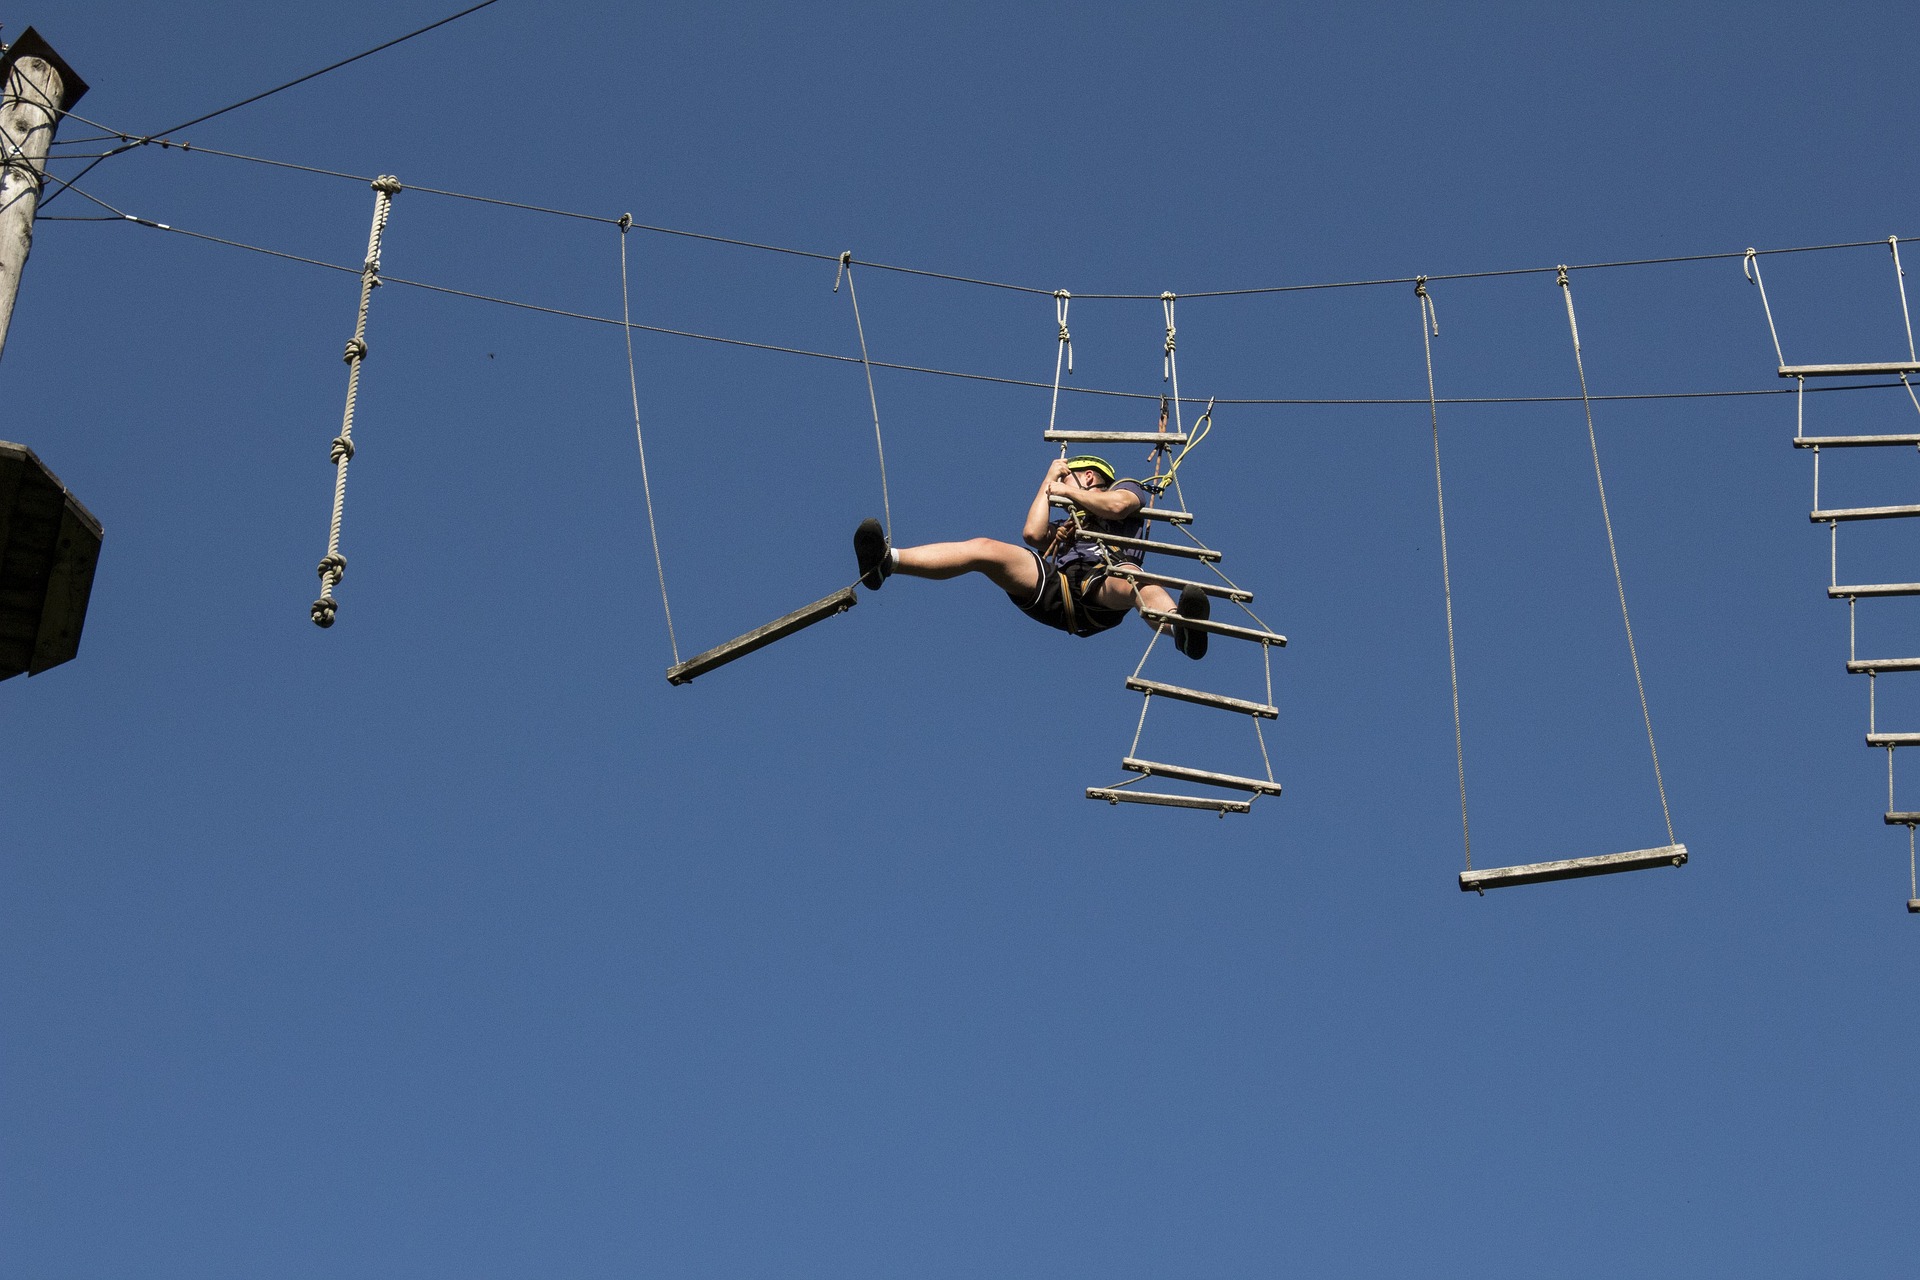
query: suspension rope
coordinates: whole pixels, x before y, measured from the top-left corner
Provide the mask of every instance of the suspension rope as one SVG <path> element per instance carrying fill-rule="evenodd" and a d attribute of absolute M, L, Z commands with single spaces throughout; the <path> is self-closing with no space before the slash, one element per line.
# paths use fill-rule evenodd
<path fill-rule="evenodd" d="M 162 231 L 190 239 L 337 272 L 357 275 L 361 269 L 214 235 L 120 211 L 88 195 L 116 215 L 111 221 Z M 622 319 L 555 307 L 386 274 L 383 283 L 546 315 L 617 327 Z M 1426 397 L 1218 397 L 1209 403 L 1248 407 L 1391 407 L 1429 404 Z M 730 346 L 843 363 L 860 363 L 860 357 L 633 322 L 634 330 Z M 1797 394 L 1792 388 L 1769 388 L 1603 394 L 1589 397 L 1591 403 L 1771 397 Z M 874 368 L 1023 388 L 1049 389 L 1050 383 L 983 373 L 873 360 Z M 1436 402 L 1451 405 L 1531 405 L 1582 402 L 1577 395 L 1447 397 Z M 1062 387 L 1070 393 L 1108 398 L 1153 401 L 1161 398 L 1160 394 L 1076 385 Z M 1860 382 L 1806 387 L 1806 395 L 1900 388 L 1899 382 Z M 617 219 L 595 219 L 617 226 Z M 408 186 L 410 194 L 422 189 Z M 634 230 L 647 229 L 635 222 Z M 50 181 L 62 181 L 49 173 Z M 1429 281 L 1450 277 L 1428 277 Z"/>
<path fill-rule="evenodd" d="M 1470 826 L 1468 812 L 1455 630 L 1451 594 L 1449 547 L 1445 511 L 1435 382 L 1430 339 L 1438 334 L 1437 313 L 1424 276 L 1415 285 L 1426 361 L 1443 579 L 1443 590 L 1456 747 L 1456 757 L 1466 869 L 1472 871 Z"/>
<path fill-rule="evenodd" d="M 629 279 L 626 236 L 631 226 L 630 217 L 624 215 L 620 225 L 620 257 L 623 324 L 633 413 L 649 530 L 674 664 L 678 665 L 680 661 L 664 572 L 664 565 L 651 495 L 649 474 L 637 395 L 637 380 L 630 318 Z"/>
<path fill-rule="evenodd" d="M 1222 298 L 1323 290 L 1408 285 L 1424 278 L 1430 282 L 1503 278 L 1554 272 L 1557 267 L 1537 266 L 1430 274 L 1424 277 L 1387 277 L 1182 292 L 1182 298 Z M 1736 251 L 1723 251 L 1583 263 L 1569 269 L 1594 270 L 1748 259 L 1758 255 L 1811 253 L 1880 246 L 1883 239 Z M 132 143 L 168 146 L 184 153 L 202 154 L 362 182 L 369 180 L 365 176 L 228 151 L 150 135 L 143 137 L 88 120 L 91 126 Z M 836 254 L 635 222 L 634 229 L 775 253 L 833 262 Z M 614 216 L 533 205 L 449 189 L 413 186 L 410 192 L 519 209 L 564 218 L 617 224 Z M 865 260 L 863 264 L 873 269 L 1039 296 L 1051 296 L 1053 289 Z M 1109 292 L 1075 294 L 1079 299 L 1113 301 L 1149 301 L 1160 295 L 1150 293 Z M 174 133 L 187 126 L 183 124 L 165 132 Z M 1916 237 L 1906 237 L 1904 243 L 1915 243 Z"/>
<path fill-rule="evenodd" d="M 1067 290 L 1058 290 L 1054 292 L 1055 314 L 1058 327 L 1058 345 L 1056 353 L 1056 365 L 1047 430 L 1051 432 L 1055 426 L 1063 365 L 1068 374 L 1072 373 L 1072 344 L 1067 318 L 1071 295 Z M 1063 460 L 1067 455 L 1066 442 L 1061 442 L 1061 456 Z"/>
<path fill-rule="evenodd" d="M 384 175 L 370 183 L 376 195 L 368 247 L 361 274 L 362 281 L 354 335 L 346 344 L 344 359 L 349 367 L 349 378 L 341 431 L 331 444 L 331 455 L 336 471 L 327 553 L 317 566 L 323 588 L 309 610 L 312 621 L 322 629 L 332 627 L 338 607 L 332 593 L 344 574 L 346 559 L 339 553 L 348 467 L 355 450 L 352 434 L 361 368 L 369 349 L 365 339 L 372 291 L 380 285 L 380 252 L 393 196 L 403 188 L 396 176 Z"/>
<path fill-rule="evenodd" d="M 885 530 L 889 544 L 893 540 L 887 477 L 880 422 L 870 360 L 854 284 L 853 257 L 851 251 L 845 251 L 840 255 L 834 290 L 838 293 L 841 277 L 845 278 L 854 315 L 869 396 L 875 433 L 882 493 Z"/>
<path fill-rule="evenodd" d="M 1744 273 L 1749 282 L 1755 284 L 1759 291 L 1772 340 L 1776 350 L 1777 363 L 1782 367 L 1786 364 L 1766 293 L 1758 261 L 1758 251 L 1750 246 L 1742 256 Z"/>
<path fill-rule="evenodd" d="M 1591 406 L 1586 403 L 1586 419 L 1597 484 L 1612 565 L 1618 593 L 1634 676 L 1643 713 L 1658 793 L 1670 845 L 1676 843 L 1640 667 L 1638 660 L 1606 494 Z M 1563 266 L 1559 270 L 1557 281 L 1565 301 L 1583 401 L 1587 401 L 1587 390 L 1582 353 L 1567 268 Z"/>

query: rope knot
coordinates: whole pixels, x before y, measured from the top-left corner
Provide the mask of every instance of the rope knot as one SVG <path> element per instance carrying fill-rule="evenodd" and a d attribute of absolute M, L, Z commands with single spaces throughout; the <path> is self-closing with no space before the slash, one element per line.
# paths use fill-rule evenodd
<path fill-rule="evenodd" d="M 370 182 L 370 186 L 374 190 L 391 196 L 400 192 L 403 188 L 401 181 L 395 175 L 380 175 Z"/>
<path fill-rule="evenodd" d="M 617 221 L 617 225 L 623 234 L 630 230 L 633 225 L 633 220 L 630 212 L 624 212 Z"/>
<path fill-rule="evenodd" d="M 351 339 L 346 343 L 343 357 L 344 361 L 351 364 L 357 360 L 365 360 L 369 349 L 364 339 L 356 337 Z"/>
<path fill-rule="evenodd" d="M 1561 287 L 1566 288 L 1570 288 L 1568 273 L 1569 268 L 1564 264 L 1556 267 L 1557 275 L 1557 284 Z"/>
<path fill-rule="evenodd" d="M 331 446 L 331 458 L 334 465 L 338 466 L 344 461 L 349 460 L 354 456 L 355 446 L 349 437 L 342 435 L 333 440 Z"/>
<path fill-rule="evenodd" d="M 346 559 L 336 552 L 327 555 L 319 562 L 317 571 L 325 586 L 329 589 L 343 579 L 346 566 Z"/>
<path fill-rule="evenodd" d="M 329 628 L 333 625 L 338 602 L 328 597 L 322 597 L 314 601 L 310 609 L 310 616 L 315 625 L 323 629 Z"/>

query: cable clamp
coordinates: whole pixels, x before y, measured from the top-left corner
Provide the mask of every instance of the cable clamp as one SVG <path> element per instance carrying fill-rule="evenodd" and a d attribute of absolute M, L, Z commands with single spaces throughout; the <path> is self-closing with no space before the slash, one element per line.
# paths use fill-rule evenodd
<path fill-rule="evenodd" d="M 617 221 L 617 225 L 621 231 L 623 235 L 633 227 L 633 219 L 630 212 L 624 212 Z"/>

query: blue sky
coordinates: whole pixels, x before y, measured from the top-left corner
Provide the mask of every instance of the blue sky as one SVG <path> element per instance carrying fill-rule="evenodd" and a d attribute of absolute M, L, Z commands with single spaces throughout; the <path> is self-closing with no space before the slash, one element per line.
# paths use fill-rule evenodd
<path fill-rule="evenodd" d="M 1277 798 L 1236 819 L 1090 803 L 1132 740 L 1143 627 L 1079 642 L 1027 622 L 983 582 L 893 582 L 846 615 L 677 690 L 648 536 L 619 329 L 392 285 L 375 294 L 347 505 L 339 625 L 310 625 L 357 288 L 353 277 L 121 222 L 42 221 L 5 354 L 9 423 L 104 522 L 108 533 L 79 660 L 0 689 L 0 1273 L 23 1276 L 900 1277 L 1897 1274 L 1915 1189 L 1908 870 L 1847 642 L 1790 397 L 1598 401 L 1593 415 L 1683 869 L 1464 896 L 1427 406 L 1228 404 L 1182 474 L 1196 527 L 1291 645 L 1275 656 Z M 1911 107 L 1902 9 L 1628 5 L 1560 14 L 1531 6 L 529 6 L 513 1 L 190 131 L 200 147 L 1046 290 L 1154 295 L 1871 241 L 1919 233 L 1898 132 Z M 1577 401 L 1441 406 L 1475 863 L 1581 856 L 1665 842 Z M 674 624 L 685 655 L 849 582 L 851 528 L 881 501 L 860 367 L 638 332 L 635 365 Z M 25 15 L 94 86 L 79 112 L 131 135 L 190 118 L 439 18 L 456 5 L 58 4 Z M 1181 391 L 1229 401 L 1424 397 L 1416 299 L 1402 284 L 1180 302 Z M 1047 389 L 878 370 L 875 379 L 899 537 L 1012 536 L 1046 462 Z M 1757 294 L 1731 259 L 1573 272 L 1588 381 L 1595 395 L 1779 389 Z M 357 264 L 373 202 L 366 185 L 150 146 L 102 164 L 81 185 L 139 218 L 323 261 Z M 616 229 L 406 191 L 395 199 L 384 262 L 391 275 L 601 317 L 620 311 Z M 635 230 L 627 239 L 636 322 L 845 355 L 858 348 L 832 263 Z M 874 359 L 1049 384 L 1056 350 L 1052 298 L 859 268 L 860 309 Z M 1550 272 L 1434 283 L 1442 397 L 1578 396 L 1561 295 Z M 1885 245 L 1764 260 L 1789 362 L 1895 360 L 1907 350 Z M 1161 393 L 1159 302 L 1074 303 L 1075 386 Z M 1243 724 L 1156 708 L 1143 746 L 1232 772 L 1259 770 Z M 1827 458 L 1822 496 L 1841 505 L 1913 502 L 1914 457 Z M 1913 581 L 1920 540 L 1890 522 L 1842 532 L 1843 580 Z M 1902 392 L 1809 396 L 1810 431 L 1914 431 Z M 1252 694 L 1258 664 L 1220 644 L 1201 668 L 1157 651 L 1148 675 Z M 1066 394 L 1060 426 L 1150 429 L 1152 401 Z M 1861 605 L 1860 652 L 1914 653 L 1912 600 Z M 1920 700 L 1885 677 L 1881 727 L 1920 729 Z M 102 212 L 70 193 L 48 215 Z"/>

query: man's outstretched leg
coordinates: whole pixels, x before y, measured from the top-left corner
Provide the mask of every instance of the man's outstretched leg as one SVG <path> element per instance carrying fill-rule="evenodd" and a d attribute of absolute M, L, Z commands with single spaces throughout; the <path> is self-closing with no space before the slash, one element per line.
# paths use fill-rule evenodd
<path fill-rule="evenodd" d="M 1040 589 L 1040 573 L 1035 553 L 1024 547 L 987 538 L 930 544 L 898 549 L 889 547 L 879 522 L 869 518 L 856 529 L 854 542 L 862 583 L 875 590 L 894 572 L 930 579 L 948 579 L 977 571 L 1013 596 L 1031 595 Z"/>

